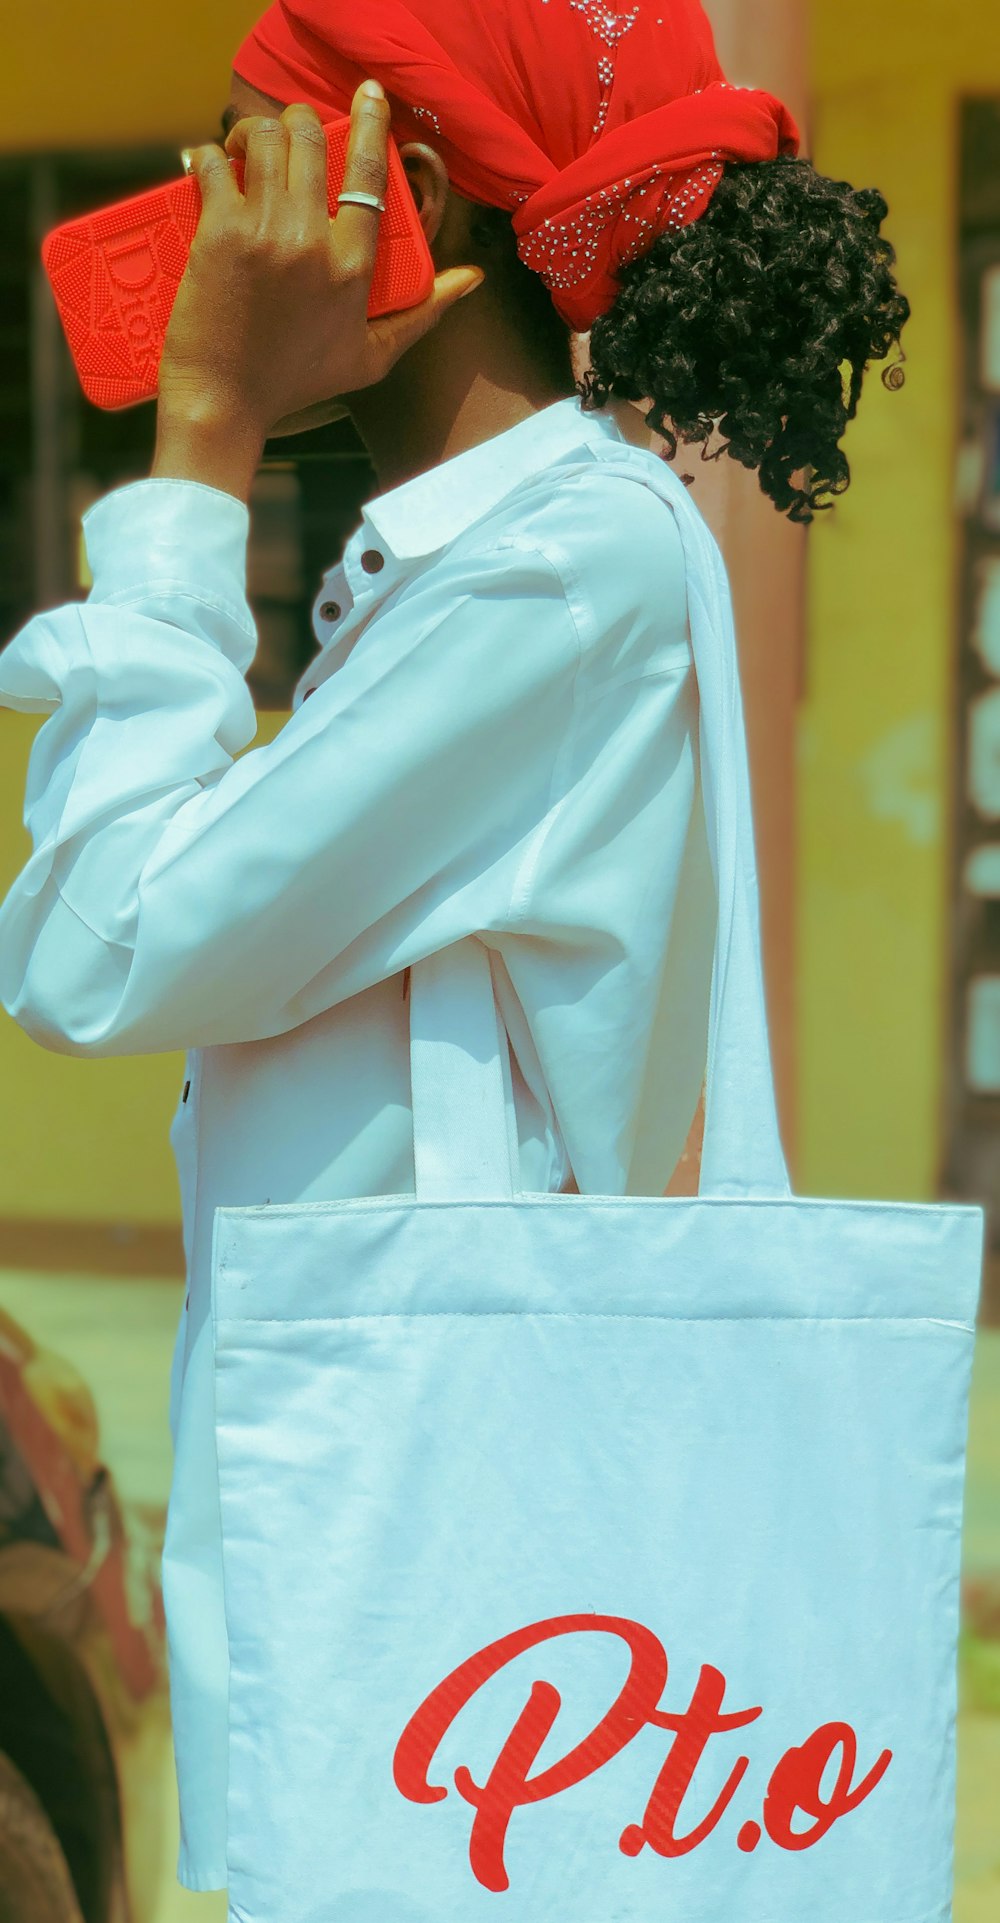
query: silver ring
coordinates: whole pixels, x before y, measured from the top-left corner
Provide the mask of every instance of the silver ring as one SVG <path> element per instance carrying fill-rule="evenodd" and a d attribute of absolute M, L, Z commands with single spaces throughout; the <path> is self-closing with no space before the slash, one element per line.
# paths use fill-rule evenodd
<path fill-rule="evenodd" d="M 385 200 L 376 195 L 361 191 L 341 192 L 338 196 L 338 202 L 356 204 L 373 208 L 380 212 L 385 211 Z"/>

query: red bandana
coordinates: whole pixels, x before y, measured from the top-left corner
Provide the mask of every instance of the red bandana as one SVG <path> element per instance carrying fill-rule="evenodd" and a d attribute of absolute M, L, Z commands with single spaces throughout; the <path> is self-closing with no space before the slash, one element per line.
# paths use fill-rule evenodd
<path fill-rule="evenodd" d="M 658 234 L 696 219 L 706 208 L 726 160 L 757 161 L 799 152 L 799 129 L 785 106 L 766 90 L 729 86 L 717 60 L 711 26 L 698 0 L 422 0 L 274 0 L 239 47 L 232 65 L 243 81 L 284 104 L 305 100 L 324 115 L 348 109 L 357 86 L 367 76 L 380 80 L 391 102 L 395 139 L 433 141 L 458 192 L 475 201 L 511 209 L 521 258 L 545 279 L 562 319 L 582 333 L 614 301 L 619 267 L 646 250 Z"/>

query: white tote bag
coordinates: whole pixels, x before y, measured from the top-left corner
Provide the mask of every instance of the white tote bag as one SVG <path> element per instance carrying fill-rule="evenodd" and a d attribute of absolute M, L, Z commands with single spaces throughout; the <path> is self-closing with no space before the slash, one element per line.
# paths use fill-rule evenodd
<path fill-rule="evenodd" d="M 410 1000 L 416 1194 L 216 1212 L 212 1296 L 225 1607 L 230 1650 L 229 1923 L 803 1923 L 948 1923 L 951 1913 L 960 1534 L 969 1385 L 985 1221 L 980 1208 L 792 1196 L 777 1127 L 765 1016 L 749 784 L 729 586 L 716 542 L 667 466 L 659 488 L 677 512 L 687 555 L 692 641 L 701 702 L 701 769 L 720 905 L 711 1002 L 705 1136 L 699 1194 L 692 1198 L 518 1193 L 506 1047 L 485 944 L 473 936 L 413 967 Z"/>

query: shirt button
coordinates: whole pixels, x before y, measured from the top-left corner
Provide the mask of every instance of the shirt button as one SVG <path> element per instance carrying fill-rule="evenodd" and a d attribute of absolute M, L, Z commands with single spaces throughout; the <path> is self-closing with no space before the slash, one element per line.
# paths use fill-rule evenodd
<path fill-rule="evenodd" d="M 320 610 L 321 619 L 328 622 L 334 622 L 340 619 L 341 613 L 341 608 L 340 604 L 334 601 L 330 601 L 323 604 Z"/>
<path fill-rule="evenodd" d="M 361 566 L 367 574 L 375 574 L 383 568 L 386 559 L 381 552 L 375 549 L 370 549 L 363 552 L 361 556 Z"/>

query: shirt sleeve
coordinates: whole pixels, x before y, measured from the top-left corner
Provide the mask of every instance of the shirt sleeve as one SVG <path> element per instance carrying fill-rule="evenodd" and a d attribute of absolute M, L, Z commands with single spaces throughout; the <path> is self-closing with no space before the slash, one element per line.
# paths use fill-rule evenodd
<path fill-rule="evenodd" d="M 245 676 L 257 639 L 245 592 L 248 509 L 234 497 L 196 483 L 151 478 L 113 491 L 83 517 L 93 583 L 89 600 L 37 614 L 0 655 L 0 703 L 46 716 L 33 745 L 24 808 L 34 850 L 0 907 L 0 1001 L 41 1045 L 71 1055 L 109 1055 L 173 1050 L 276 1036 L 473 929 L 503 923 L 526 842 L 548 806 L 560 746 L 571 718 L 582 643 L 557 568 L 538 540 L 473 530 L 377 610 L 344 662 L 291 717 L 273 742 L 243 754 L 257 727 Z"/>

